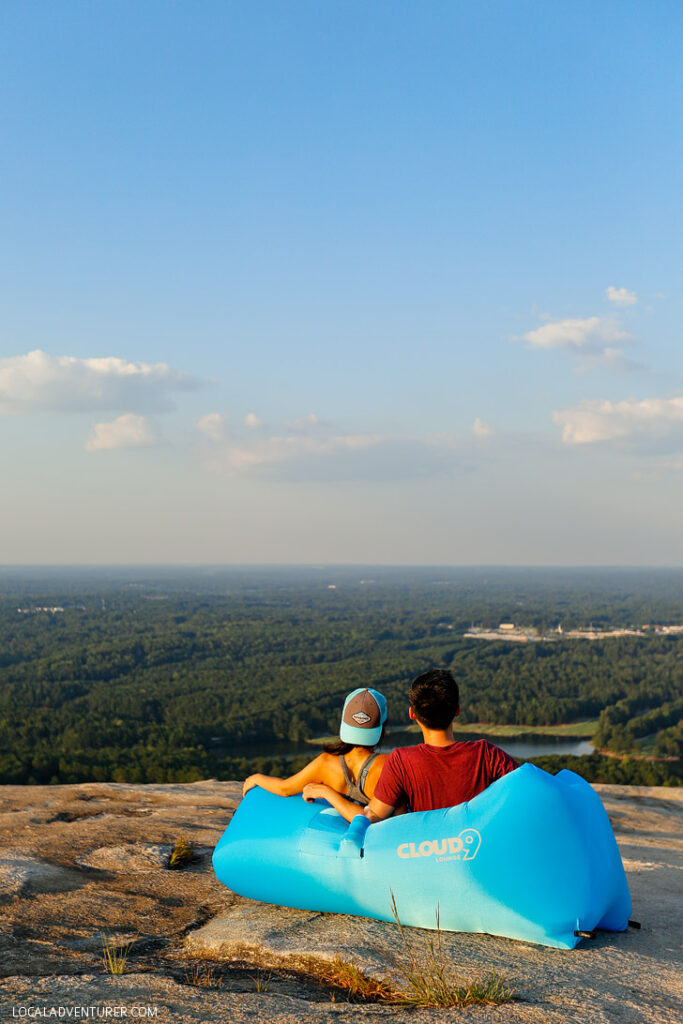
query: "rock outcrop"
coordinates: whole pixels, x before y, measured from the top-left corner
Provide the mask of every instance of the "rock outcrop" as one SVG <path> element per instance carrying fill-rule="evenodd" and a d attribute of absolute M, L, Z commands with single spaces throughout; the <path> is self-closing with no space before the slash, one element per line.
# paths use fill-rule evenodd
<path fill-rule="evenodd" d="M 470 1007 L 463 1011 L 411 1010 L 377 1004 L 350 1004 L 329 979 L 328 965 L 339 955 L 377 978 L 397 981 L 396 964 L 406 953 L 396 925 L 363 919 L 312 913 L 254 903 L 234 895 L 214 879 L 209 855 L 239 800 L 241 784 L 209 781 L 183 785 L 90 784 L 47 787 L 0 787 L 0 1002 L 5 1020 L 31 1016 L 70 1019 L 76 1007 L 92 1007 L 88 1015 L 134 1017 L 177 1022 L 310 1022 L 380 1020 L 436 1021 L 458 1012 L 475 1022 L 617 1024 L 635 1022 L 666 1024 L 678 1020 L 683 996 L 676 929 L 681 902 L 683 789 L 597 786 L 615 828 L 641 929 L 619 934 L 604 933 L 570 953 L 483 935 L 443 934 L 444 955 L 462 977 L 496 969 L 515 990 L 516 1000 L 503 1006 Z M 182 870 L 168 870 L 168 854 L 180 835 L 192 842 L 197 859 Z M 128 945 L 124 974 L 112 976 L 104 970 L 103 943 Z M 408 938 L 419 956 L 433 936 L 415 929 Z"/>

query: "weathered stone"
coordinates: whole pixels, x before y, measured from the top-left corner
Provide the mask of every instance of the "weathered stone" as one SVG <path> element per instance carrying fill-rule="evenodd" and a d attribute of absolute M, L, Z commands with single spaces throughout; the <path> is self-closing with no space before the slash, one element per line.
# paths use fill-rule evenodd
<path fill-rule="evenodd" d="M 77 858 L 76 862 L 79 866 L 120 873 L 157 871 L 168 868 L 169 858 L 173 848 L 172 844 L 149 844 L 139 843 L 102 847 L 91 851 L 85 856 Z M 209 847 L 199 847 L 194 849 L 193 860 L 181 869 L 193 871 L 207 869 L 208 856 L 213 850 Z"/>
<path fill-rule="evenodd" d="M 71 872 L 61 867 L 31 856 L 20 850 L 3 847 L 0 851 L 0 898 L 12 897 L 28 892 L 49 892 L 68 891 L 74 887 L 74 878 Z"/>
<path fill-rule="evenodd" d="M 12 1019 L 14 1006 L 156 1005 L 159 1020 L 182 1024 L 271 1021 L 277 1024 L 402 1020 L 414 1024 L 443 1022 L 445 1011 L 329 1002 L 325 990 L 291 979 L 285 984 L 283 970 L 310 969 L 339 955 L 377 976 L 398 978 L 395 960 L 405 957 L 405 949 L 395 924 L 267 906 L 237 897 L 214 879 L 209 856 L 240 797 L 241 784 L 209 781 L 195 784 L 139 786 L 120 784 L 0 788 L 0 1008 L 0 1017 Z M 442 934 L 443 953 L 454 970 L 465 976 L 492 969 L 502 972 L 521 1000 L 501 1007 L 471 1007 L 461 1017 L 482 1024 L 674 1024 L 682 997 L 677 934 L 683 867 L 681 825 L 683 790 L 596 786 L 615 825 L 641 930 L 617 935 L 605 933 L 569 953 L 483 935 Z M 132 942 L 125 974 L 114 978 L 103 973 L 102 945 L 105 936 L 113 943 Z M 168 851 L 182 834 L 202 855 L 197 863 L 176 872 L 166 869 Z M 248 979 L 238 992 L 231 980 L 240 963 L 262 968 L 265 981 L 259 993 Z M 214 967 L 224 979 L 223 988 L 198 988 L 185 982 L 196 965 L 200 973 Z M 418 958 L 423 959 L 435 934 L 410 928 L 408 938 Z"/>
<path fill-rule="evenodd" d="M 188 935 L 184 947 L 189 955 L 232 960 L 239 959 L 269 967 L 290 965 L 305 968 L 324 961 L 329 963 L 340 957 L 361 966 L 364 970 L 381 977 L 394 974 L 389 958 L 400 954 L 402 947 L 396 926 L 367 918 L 325 914 L 272 906 L 247 900 L 239 900 L 228 909 Z M 413 931 L 413 935 L 430 935 Z"/>
<path fill-rule="evenodd" d="M 166 868 L 172 848 L 170 844 L 130 844 L 97 848 L 84 857 L 79 857 L 76 862 L 79 866 L 88 867 L 116 872 L 138 872 L 153 871 Z"/>

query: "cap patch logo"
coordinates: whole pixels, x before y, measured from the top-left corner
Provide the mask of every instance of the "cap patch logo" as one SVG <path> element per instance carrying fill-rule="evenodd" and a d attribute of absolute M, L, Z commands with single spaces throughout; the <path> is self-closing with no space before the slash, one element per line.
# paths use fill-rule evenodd
<path fill-rule="evenodd" d="M 360 711 L 352 715 L 353 720 L 359 725 L 364 725 L 372 719 L 364 711 Z"/>

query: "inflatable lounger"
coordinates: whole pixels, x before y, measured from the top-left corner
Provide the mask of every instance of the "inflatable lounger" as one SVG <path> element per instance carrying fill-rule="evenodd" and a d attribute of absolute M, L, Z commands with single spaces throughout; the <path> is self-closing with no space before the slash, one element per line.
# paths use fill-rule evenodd
<path fill-rule="evenodd" d="M 349 824 L 323 800 L 307 803 L 299 796 L 283 798 L 254 787 L 241 803 L 213 853 L 213 865 L 217 878 L 237 894 L 261 901 L 296 908 L 358 915 L 391 921 L 393 896 L 401 924 L 434 929 L 438 923 L 442 930 L 488 933 L 561 948 L 575 948 L 583 934 L 598 929 L 625 931 L 631 911 L 629 891 L 613 831 L 601 801 L 589 784 L 567 769 L 553 776 L 527 763 L 496 782 L 472 800 L 448 809 L 406 814 L 371 825 L 360 815 Z"/>

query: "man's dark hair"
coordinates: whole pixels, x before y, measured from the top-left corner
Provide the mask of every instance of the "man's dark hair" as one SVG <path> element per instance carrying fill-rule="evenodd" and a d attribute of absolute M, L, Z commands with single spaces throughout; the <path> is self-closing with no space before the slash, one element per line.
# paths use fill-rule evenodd
<path fill-rule="evenodd" d="M 432 669 L 416 678 L 412 684 L 409 693 L 409 700 L 418 722 L 430 729 L 447 729 L 454 719 L 459 706 L 459 691 L 457 683 L 450 671 L 441 669 Z"/>

